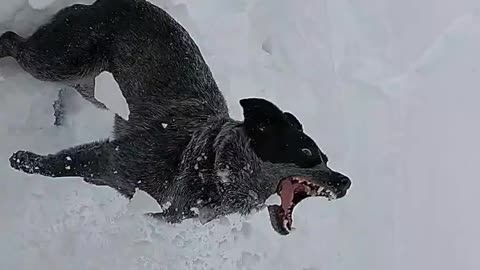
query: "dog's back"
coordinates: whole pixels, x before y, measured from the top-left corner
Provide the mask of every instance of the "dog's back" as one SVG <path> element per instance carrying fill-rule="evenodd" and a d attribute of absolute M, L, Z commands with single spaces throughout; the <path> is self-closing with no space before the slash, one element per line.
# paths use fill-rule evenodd
<path fill-rule="evenodd" d="M 143 0 L 100 0 L 91 5 L 73 5 L 62 10 L 53 17 L 50 22 L 40 28 L 30 37 L 20 41 L 19 50 L 26 49 L 15 55 L 19 63 L 30 73 L 41 80 L 52 81 L 75 81 L 93 78 L 103 71 L 110 71 L 121 88 L 130 110 L 130 121 L 126 122 L 117 116 L 115 132 L 117 137 L 149 127 L 152 122 L 158 121 L 168 124 L 180 123 L 186 129 L 194 128 L 213 116 L 228 117 L 228 111 L 225 100 L 218 88 L 210 70 L 202 56 L 199 49 L 184 28 L 163 10 Z"/>
<path fill-rule="evenodd" d="M 113 41 L 110 47 L 109 69 L 114 75 L 121 88 L 124 89 L 124 95 L 129 96 L 128 101 L 131 114 L 131 126 L 137 127 L 155 121 L 163 121 L 168 124 L 182 122 L 181 126 L 185 128 L 195 128 L 212 116 L 221 116 L 228 117 L 228 111 L 224 98 L 217 85 L 210 70 L 197 47 L 185 29 L 164 11 L 143 1 L 131 1 L 123 0 L 125 5 L 132 5 L 131 9 L 121 8 L 121 12 L 115 13 L 114 18 L 122 23 L 115 27 Z M 106 4 L 112 1 L 103 0 Z"/>

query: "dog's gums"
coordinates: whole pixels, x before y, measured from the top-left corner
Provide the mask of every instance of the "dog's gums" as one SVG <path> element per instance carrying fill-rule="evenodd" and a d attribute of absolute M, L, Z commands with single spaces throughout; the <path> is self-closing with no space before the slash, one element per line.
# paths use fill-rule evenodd
<path fill-rule="evenodd" d="M 326 187 L 315 184 L 304 177 L 295 176 L 297 177 L 288 177 L 280 181 L 277 192 L 281 199 L 281 205 L 272 205 L 268 206 L 272 226 L 280 235 L 287 235 L 292 229 L 293 219 L 292 217 L 295 206 L 306 198 L 319 196 L 328 198 L 328 200 L 334 200 L 337 196 L 332 190 Z"/>

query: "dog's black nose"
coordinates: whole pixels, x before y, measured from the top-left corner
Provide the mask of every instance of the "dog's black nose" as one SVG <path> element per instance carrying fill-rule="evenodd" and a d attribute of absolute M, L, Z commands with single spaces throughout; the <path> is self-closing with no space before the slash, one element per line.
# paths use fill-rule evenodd
<path fill-rule="evenodd" d="M 333 172 L 335 179 L 335 186 L 338 192 L 337 197 L 338 198 L 344 197 L 351 186 L 351 180 L 346 176 L 342 174 L 337 172 Z"/>
<path fill-rule="evenodd" d="M 346 176 L 338 172 L 332 171 L 332 176 L 335 180 L 337 186 L 342 186 L 346 189 L 350 188 L 351 184 L 351 180 Z"/>
<path fill-rule="evenodd" d="M 338 181 L 342 184 L 341 185 L 343 190 L 346 191 L 351 187 L 351 180 L 347 177 L 345 176 L 343 177 Z"/>

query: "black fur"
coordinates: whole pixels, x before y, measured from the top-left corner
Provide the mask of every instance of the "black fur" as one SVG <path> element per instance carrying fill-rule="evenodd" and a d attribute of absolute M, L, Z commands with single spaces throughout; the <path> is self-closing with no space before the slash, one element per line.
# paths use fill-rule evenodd
<path fill-rule="evenodd" d="M 185 29 L 163 10 L 143 0 L 100 0 L 92 5 L 74 5 L 61 10 L 46 24 L 42 26 L 30 37 L 22 38 L 12 32 L 6 32 L 0 38 L 0 57 L 10 56 L 15 58 L 24 70 L 40 80 L 62 82 L 77 89 L 83 96 L 94 103 L 93 93 L 95 76 L 104 71 L 111 72 L 118 83 L 129 106 L 130 114 L 128 121 L 116 116 L 113 139 L 78 146 L 50 155 L 40 155 L 20 150 L 10 158 L 11 167 L 28 173 L 54 177 L 78 176 L 93 184 L 110 186 L 131 199 L 137 187 L 148 193 L 162 205 L 171 204 L 159 216 L 171 222 L 178 222 L 186 218 L 199 217 L 207 221 L 219 216 L 234 213 L 249 214 L 252 210 L 262 208 L 267 198 L 276 192 L 279 181 L 288 176 L 297 175 L 311 177 L 314 182 L 333 188 L 341 198 L 350 186 L 349 178 L 327 168 L 326 157 L 312 139 L 304 133 L 301 123 L 293 114 L 284 112 L 267 100 L 254 98 L 240 100 L 245 118 L 243 122 L 234 121 L 229 116 L 225 100 L 198 48 Z"/>

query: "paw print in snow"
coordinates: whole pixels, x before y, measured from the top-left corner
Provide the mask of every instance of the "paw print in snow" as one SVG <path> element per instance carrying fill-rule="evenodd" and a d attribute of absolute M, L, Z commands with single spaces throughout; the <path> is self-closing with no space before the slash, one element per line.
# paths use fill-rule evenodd
<path fill-rule="evenodd" d="M 37 154 L 31 152 L 25 151 L 18 151 L 12 155 L 9 160 L 12 168 L 22 171 L 26 173 L 33 174 L 38 172 L 40 168 L 39 167 L 39 162 L 41 158 L 41 156 Z"/>

